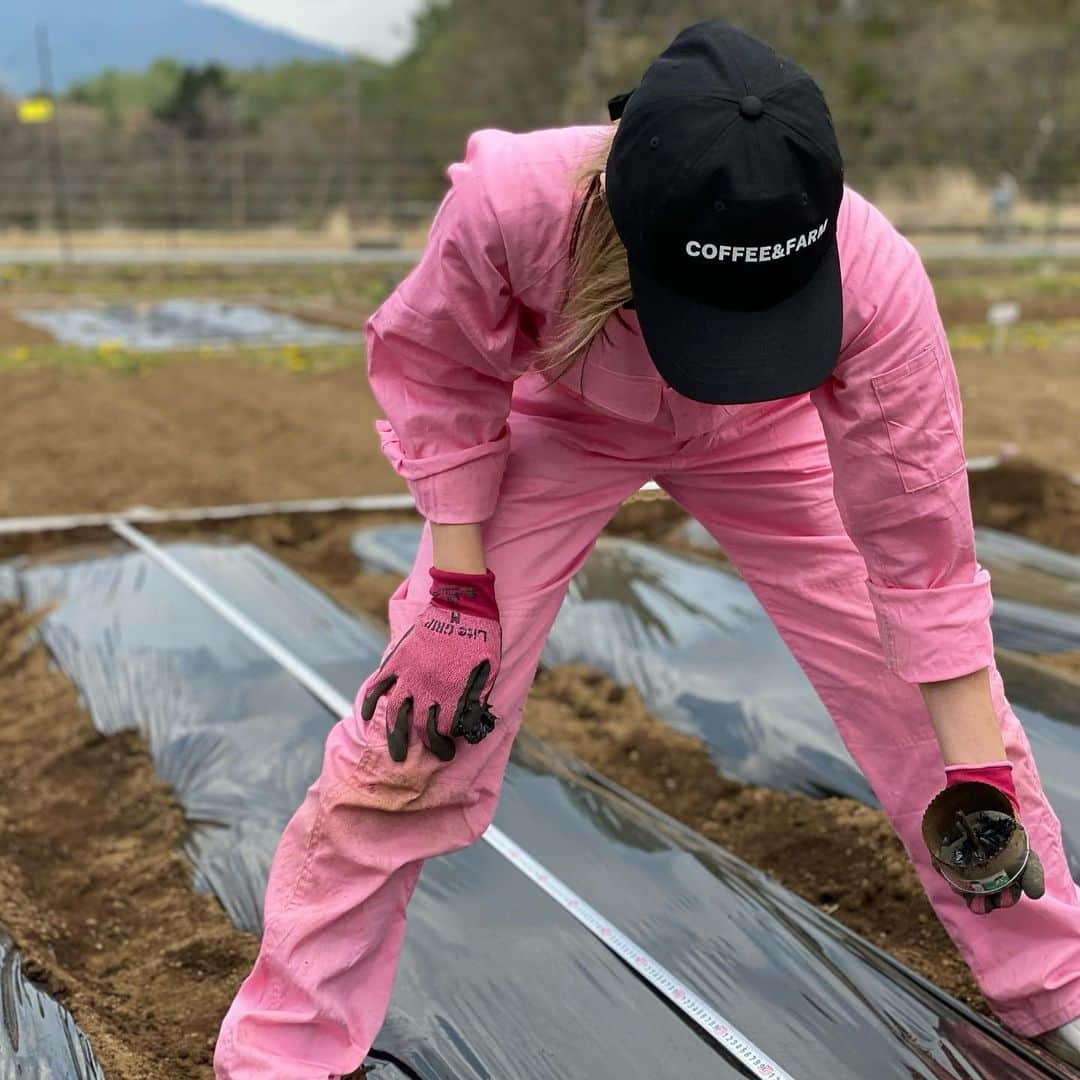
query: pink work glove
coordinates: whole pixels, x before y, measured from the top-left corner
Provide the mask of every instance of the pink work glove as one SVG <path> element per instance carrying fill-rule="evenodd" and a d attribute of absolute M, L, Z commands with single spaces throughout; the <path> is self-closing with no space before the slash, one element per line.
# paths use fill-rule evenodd
<path fill-rule="evenodd" d="M 1020 817 L 1019 804 L 1010 762 L 1003 761 L 976 765 L 946 766 L 946 787 L 931 803 L 923 822 L 923 834 L 936 868 L 976 915 L 1014 906 L 1024 894 L 1036 900 L 1044 893 L 1043 870 L 1038 854 L 1030 848 Z"/>
<path fill-rule="evenodd" d="M 455 738 L 463 737 L 468 744 L 478 743 L 493 729 L 496 719 L 487 702 L 498 673 L 501 654 L 501 631 L 492 572 L 480 575 L 449 572 L 431 568 L 431 603 L 388 651 L 360 708 L 363 721 L 370 722 L 382 697 L 386 695 L 385 711 L 389 756 L 396 762 L 404 762 L 413 733 L 442 761 L 452 761 L 456 752 Z"/>
<path fill-rule="evenodd" d="M 984 783 L 996 788 L 1007 796 L 1013 807 L 1016 817 L 1019 818 L 1020 810 L 1011 763 L 1007 761 L 975 765 L 953 765 L 945 766 L 946 780 L 946 788 L 950 788 L 962 783 L 973 782 Z"/>

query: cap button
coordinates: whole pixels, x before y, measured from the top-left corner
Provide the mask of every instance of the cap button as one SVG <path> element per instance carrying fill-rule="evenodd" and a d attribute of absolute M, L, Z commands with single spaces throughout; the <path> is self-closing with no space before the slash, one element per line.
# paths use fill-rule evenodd
<path fill-rule="evenodd" d="M 739 110 L 741 115 L 748 119 L 756 119 L 763 113 L 763 104 L 760 98 L 754 95 L 747 95 L 739 102 Z"/>

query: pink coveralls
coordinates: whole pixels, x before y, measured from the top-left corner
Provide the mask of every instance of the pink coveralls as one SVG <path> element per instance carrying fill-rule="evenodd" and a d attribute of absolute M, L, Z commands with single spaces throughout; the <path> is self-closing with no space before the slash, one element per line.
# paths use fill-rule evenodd
<path fill-rule="evenodd" d="M 217 1076 L 234 1080 L 322 1078 L 356 1069 L 375 1039 L 388 1006 L 409 903 L 423 860 L 475 842 L 493 817 L 507 759 L 545 639 L 571 578 L 621 502 L 652 478 L 712 533 L 739 569 L 812 682 L 911 855 L 935 909 L 1002 1020 L 1023 1035 L 1043 1032 L 1080 1016 L 1080 894 L 1067 869 L 1058 822 L 1043 794 L 1024 732 L 1006 701 L 992 654 L 989 575 L 976 563 L 955 374 L 930 284 L 914 250 L 865 199 L 848 190 L 838 222 L 845 314 L 842 353 L 833 377 L 810 394 L 761 404 L 709 407 L 667 388 L 651 364 L 630 311 L 557 386 L 528 371 L 537 339 L 550 329 L 566 287 L 568 237 L 574 211 L 573 172 L 608 128 L 580 127 L 517 135 L 488 130 L 472 136 L 420 263 L 369 322 L 369 380 L 388 420 L 379 424 L 384 451 L 407 482 L 423 517 L 438 523 L 484 522 L 485 553 L 497 579 L 504 637 L 502 668 L 491 699 L 500 722 L 484 742 L 461 747 L 448 765 L 416 746 L 401 766 L 389 759 L 382 713 L 364 725 L 356 708 L 328 737 L 322 772 L 280 840 L 269 881 L 261 953 L 225 1019 L 216 1054 Z M 1031 841 L 1046 866 L 1046 896 L 985 917 L 972 916 L 931 869 L 920 836 L 920 815 L 943 782 L 942 760 L 917 684 L 961 675 L 990 666 L 995 704 Z M 391 637 L 396 639 L 427 604 L 431 546 L 427 532 L 413 571 L 390 602 Z"/>

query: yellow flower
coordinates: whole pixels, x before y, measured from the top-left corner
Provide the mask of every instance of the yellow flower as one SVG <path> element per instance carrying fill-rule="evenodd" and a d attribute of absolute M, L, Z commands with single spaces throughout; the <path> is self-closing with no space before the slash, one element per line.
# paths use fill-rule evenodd
<path fill-rule="evenodd" d="M 985 334 L 972 330 L 961 330 L 955 332 L 951 338 L 952 347 L 957 350 L 967 350 L 984 348 L 986 344 L 986 338 Z"/>
<path fill-rule="evenodd" d="M 112 339 L 107 339 L 99 342 L 96 347 L 96 352 L 99 358 L 106 360 L 114 359 L 122 355 L 125 352 L 123 344 L 119 341 Z"/>
<path fill-rule="evenodd" d="M 6 357 L 7 361 L 13 365 L 20 365 L 26 363 L 30 357 L 30 351 L 28 347 L 24 346 L 16 346 L 8 350 Z"/>
<path fill-rule="evenodd" d="M 283 353 L 287 365 L 290 370 L 298 372 L 308 370 L 310 366 L 308 358 L 300 348 L 292 343 L 283 347 Z"/>

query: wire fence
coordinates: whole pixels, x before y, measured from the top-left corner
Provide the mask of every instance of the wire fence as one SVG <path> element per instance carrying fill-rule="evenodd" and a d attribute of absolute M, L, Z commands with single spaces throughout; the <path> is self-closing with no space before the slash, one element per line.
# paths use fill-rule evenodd
<path fill-rule="evenodd" d="M 72 229 L 246 230 L 286 226 L 298 230 L 323 230 L 337 217 L 353 228 L 410 229 L 428 220 L 446 188 L 446 164 L 461 155 L 461 148 L 447 148 L 444 156 L 376 155 L 346 144 L 300 147 L 277 146 L 252 139 L 190 140 L 173 134 L 146 139 L 121 149 L 79 141 L 63 142 L 60 155 L 51 154 L 44 130 L 27 128 L 8 141 L 0 163 L 0 230 L 48 230 L 63 224 Z M 933 231 L 967 231 L 980 225 L 990 231 L 1000 226 L 1018 195 L 1044 209 L 1037 217 L 1011 223 L 1013 231 L 1069 232 L 1078 226 L 1060 210 L 1080 204 L 1080 183 L 1041 182 L 1010 186 L 1008 162 L 985 164 L 980 172 L 1005 177 L 984 185 L 974 206 L 963 195 L 936 206 L 932 199 L 913 212 L 918 226 Z M 909 179 L 925 166 L 910 158 L 892 167 L 863 161 L 848 170 L 878 182 L 893 175 Z"/>
<path fill-rule="evenodd" d="M 55 227 L 59 215 L 74 229 L 130 228 L 145 229 L 243 229 L 286 225 L 301 229 L 322 229 L 335 214 L 346 214 L 350 221 L 411 225 L 428 218 L 444 191 L 446 160 L 367 155 L 361 147 L 338 146 L 282 147 L 252 139 L 191 140 L 175 134 L 161 134 L 121 147 L 65 139 L 57 163 L 47 142 L 48 133 L 42 128 L 25 128 L 8 140 L 0 164 L 0 229 L 39 229 Z"/>
<path fill-rule="evenodd" d="M 285 227 L 300 230 L 325 230 L 333 221 L 352 229 L 407 230 L 427 222 L 446 188 L 445 166 L 462 155 L 461 145 L 424 156 L 367 152 L 361 140 L 353 146 L 346 139 L 285 146 L 251 137 L 190 140 L 170 131 L 110 145 L 109 140 L 60 139 L 58 150 L 49 148 L 49 133 L 42 127 L 16 129 L 5 138 L 5 153 L 0 159 L 0 230 L 100 229 L 181 230 L 243 230 Z M 1014 178 L 1022 163 L 1003 160 L 982 162 L 977 172 L 990 179 L 975 193 L 918 205 L 908 213 L 910 226 L 935 231 L 1000 230 L 1018 197 L 1041 206 L 1039 214 L 1010 222 L 1011 231 L 1054 233 L 1080 231 L 1080 221 L 1062 209 L 1080 206 L 1080 183 L 1052 177 L 1020 185 Z M 894 176 L 901 183 L 936 167 L 913 153 L 900 161 L 860 160 L 849 165 L 849 176 L 873 187 Z"/>

